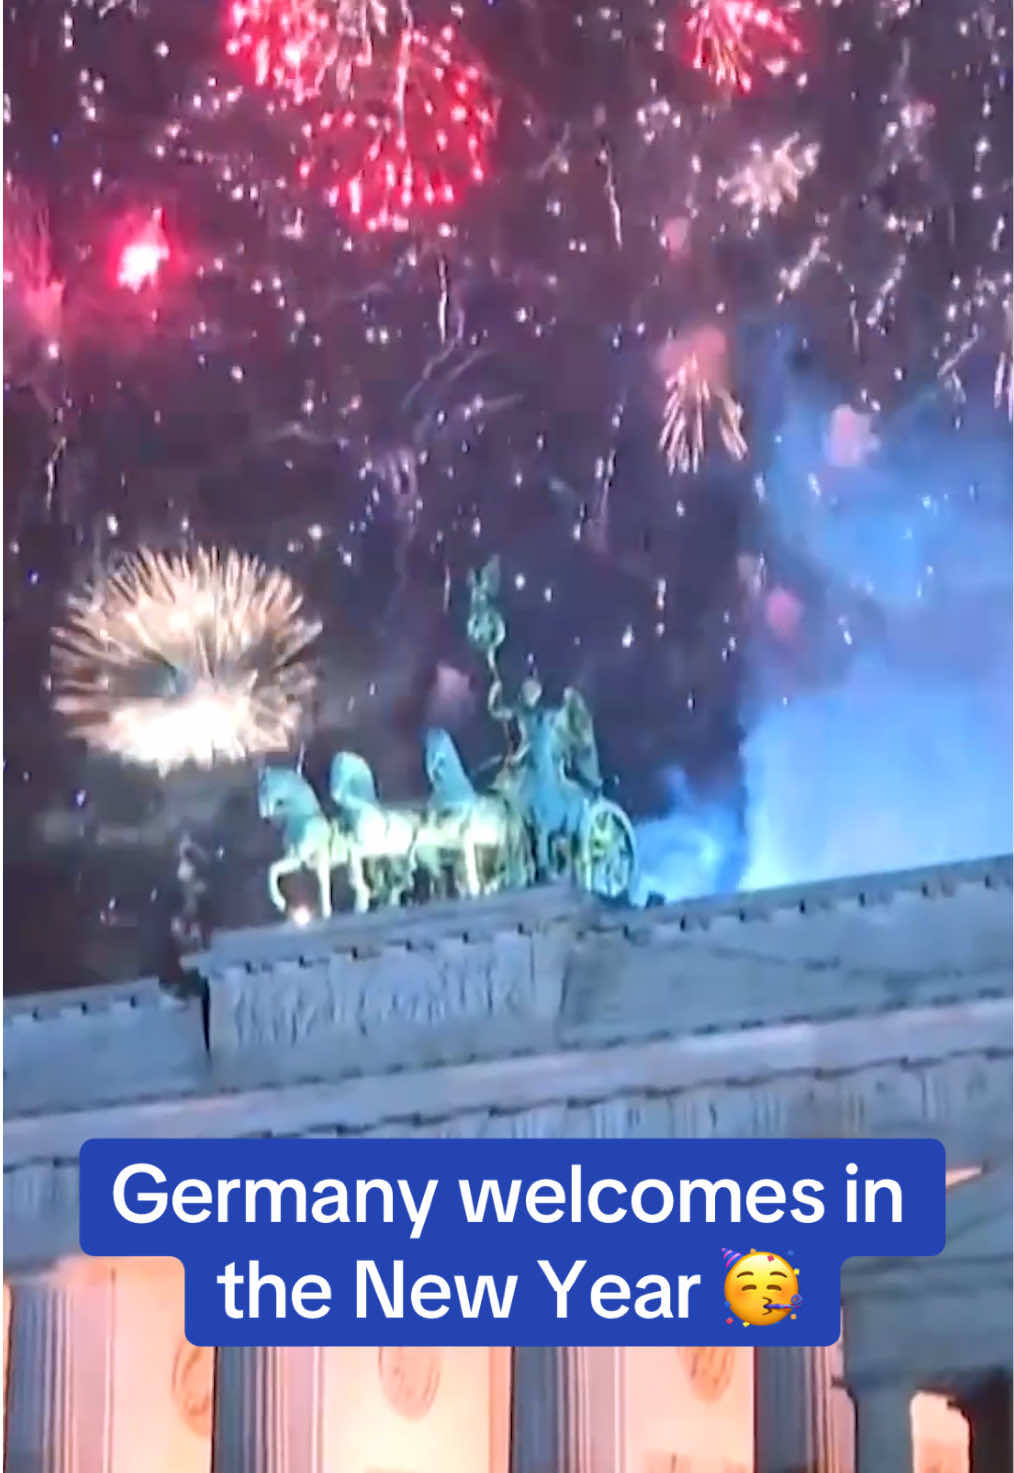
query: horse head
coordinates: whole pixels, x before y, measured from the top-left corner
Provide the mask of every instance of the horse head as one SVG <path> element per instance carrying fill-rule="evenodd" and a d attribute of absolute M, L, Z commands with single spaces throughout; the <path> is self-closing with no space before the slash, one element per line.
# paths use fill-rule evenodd
<path fill-rule="evenodd" d="M 431 728 L 426 731 L 424 738 L 424 757 L 426 774 L 434 797 L 439 804 L 453 805 L 468 802 L 475 798 L 475 789 L 466 772 L 452 737 L 445 729 Z"/>
<path fill-rule="evenodd" d="M 275 798 L 277 787 L 277 770 L 262 765 L 258 770 L 257 794 L 258 804 L 258 812 L 261 819 L 269 820 L 274 816 Z"/>
<path fill-rule="evenodd" d="M 302 776 L 293 769 L 278 767 L 261 767 L 258 778 L 258 810 L 261 818 L 276 822 L 283 822 L 287 819 L 307 817 L 320 812 L 320 805 L 312 788 Z"/>
<path fill-rule="evenodd" d="M 364 758 L 353 752 L 343 751 L 337 753 L 332 760 L 330 771 L 330 795 L 336 807 L 367 804 L 375 805 L 380 804 L 373 772 Z"/>

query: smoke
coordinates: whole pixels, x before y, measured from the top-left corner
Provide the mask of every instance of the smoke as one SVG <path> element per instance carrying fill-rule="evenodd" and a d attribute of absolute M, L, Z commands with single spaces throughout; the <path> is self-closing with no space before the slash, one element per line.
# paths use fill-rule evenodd
<path fill-rule="evenodd" d="M 633 901 L 642 905 L 653 895 L 672 901 L 735 890 L 744 871 L 745 845 L 742 818 L 734 802 L 703 798 L 692 792 L 683 774 L 675 771 L 669 775 L 670 810 L 663 817 L 643 822 L 637 826 L 638 878 Z"/>
<path fill-rule="evenodd" d="M 987 681 L 915 676 L 874 660 L 857 666 L 837 689 L 802 698 L 763 717 L 746 744 L 749 861 L 741 888 L 755 889 L 991 856 L 1011 850 L 1011 714 L 1009 693 Z"/>
<path fill-rule="evenodd" d="M 1001 416 L 965 423 L 957 433 L 931 397 L 883 423 L 824 401 L 793 386 L 766 478 L 770 541 L 765 548 L 766 588 L 755 596 L 758 631 L 747 656 L 753 696 L 743 751 L 746 789 L 745 840 L 736 832 L 729 806 L 696 804 L 677 784 L 670 813 L 641 827 L 645 894 L 653 890 L 671 900 L 728 889 L 754 889 L 992 856 L 1012 848 L 1011 449 L 1009 427 Z M 772 617 L 787 599 L 800 600 L 800 618 L 787 623 Z"/>

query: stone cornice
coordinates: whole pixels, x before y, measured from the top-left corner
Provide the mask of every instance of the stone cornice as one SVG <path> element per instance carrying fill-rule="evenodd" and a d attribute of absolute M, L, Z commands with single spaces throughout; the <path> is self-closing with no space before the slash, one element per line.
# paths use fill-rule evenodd
<path fill-rule="evenodd" d="M 736 923 L 737 928 L 792 915 L 815 920 L 833 911 L 874 910 L 896 901 L 970 899 L 978 893 L 1011 892 L 1014 867 L 1011 855 L 888 874 L 877 874 L 725 897 L 710 897 L 646 909 L 610 906 L 573 890 L 552 888 L 506 893 L 477 900 L 443 902 L 412 909 L 343 915 L 302 928 L 282 924 L 218 933 L 210 950 L 187 957 L 188 966 L 206 977 L 237 966 L 249 976 L 281 964 L 309 966 L 332 954 L 365 959 L 386 950 L 424 950 L 444 938 L 470 943 L 504 932 L 528 933 L 563 924 L 576 939 L 618 934 L 635 944 L 647 945 L 654 939 L 707 930 L 716 922 Z M 137 1016 L 146 1009 L 173 1006 L 156 978 L 133 982 L 93 985 L 43 993 L 18 994 L 4 998 L 4 1027 L 103 1015 Z"/>
<path fill-rule="evenodd" d="M 939 1256 L 911 1259 L 852 1259 L 843 1266 L 842 1289 L 847 1305 L 844 1342 L 846 1377 L 851 1387 L 880 1386 L 903 1366 L 913 1386 L 955 1385 L 964 1378 L 985 1376 L 998 1366 L 1010 1366 L 1011 1332 L 1011 1292 L 1012 1180 L 1009 1149 L 985 1172 L 950 1189 L 947 1202 L 947 1242 Z"/>
<path fill-rule="evenodd" d="M 306 930 L 280 926 L 224 935 L 191 963 L 203 980 L 193 996 L 173 999 L 153 981 L 11 1000 L 5 1006 L 5 1072 L 8 1125 L 38 1117 L 187 1098 L 229 1097 L 302 1085 L 499 1059 L 518 1053 L 551 1057 L 665 1038 L 686 1042 L 702 1034 L 776 1028 L 804 1019 L 814 1025 L 922 1008 L 962 1007 L 984 999 L 1010 1000 L 1010 860 L 995 861 L 640 911 L 611 908 L 569 891 L 533 891 L 391 914 L 341 918 Z M 997 1016 L 994 1046 L 1009 1049 L 1010 1023 Z"/>
<path fill-rule="evenodd" d="M 997 1107 L 997 1086 L 1010 1072 L 1010 1048 L 999 1044 L 1010 1009 L 1001 999 L 987 999 L 953 1008 L 909 1009 L 882 1016 L 874 1029 L 865 1018 L 836 1019 L 817 1029 L 806 1023 L 519 1056 L 354 1078 L 129 1103 L 6 1121 L 5 1170 L 42 1161 L 74 1160 L 83 1141 L 91 1136 L 227 1136 L 389 1133 L 459 1133 L 460 1122 L 553 1115 L 559 1128 L 544 1131 L 522 1125 L 519 1133 L 582 1134 L 566 1126 L 565 1116 L 591 1110 L 625 1123 L 620 1129 L 586 1129 L 585 1134 L 699 1135 L 878 1134 L 930 1133 L 974 1102 L 975 1093 L 988 1094 L 990 1109 Z M 789 1110 L 777 1101 L 780 1091 L 808 1101 Z M 948 1075 L 970 1098 L 955 1099 Z M 749 1117 L 743 1108 L 744 1094 L 750 1097 Z M 735 1103 L 724 1109 L 718 1096 Z"/>
<path fill-rule="evenodd" d="M 153 981 L 8 1000 L 5 1006 L 5 1252 L 14 1265 L 53 1259 L 76 1249 L 77 1151 L 90 1136 L 394 1135 L 643 1136 L 936 1135 L 956 1165 L 1009 1154 L 1011 1110 L 1011 862 L 1001 861 L 641 911 L 608 908 L 573 892 L 538 891 L 389 915 L 346 917 L 303 931 L 283 926 L 224 936 L 192 963 L 201 980 L 190 996 L 172 997 Z"/>
<path fill-rule="evenodd" d="M 61 1257 L 77 1249 L 77 1147 L 91 1134 L 139 1137 L 165 1135 L 420 1135 L 490 1137 L 733 1137 L 809 1135 L 933 1135 L 943 1140 L 953 1164 L 1010 1154 L 1011 1060 L 986 1049 L 963 1054 L 954 1047 L 955 1018 L 938 1017 L 935 1046 L 928 1036 L 919 1046 L 920 1020 L 909 1013 L 889 1037 L 854 1020 L 826 1024 L 828 1053 L 852 1047 L 849 1066 L 835 1069 L 813 1045 L 814 1030 L 800 1024 L 730 1040 L 742 1049 L 737 1063 L 724 1048 L 729 1038 L 701 1039 L 699 1052 L 675 1040 L 619 1048 L 400 1073 L 384 1077 L 151 1105 L 9 1123 L 4 1175 L 5 1265 L 15 1269 Z M 976 1024 L 987 1037 L 996 1025 L 996 1004 L 988 1004 Z"/>
<path fill-rule="evenodd" d="M 424 1134 L 443 1136 L 938 1136 L 955 1166 L 1011 1156 L 1011 859 L 641 910 L 615 909 L 571 891 L 545 890 L 370 916 L 347 916 L 308 929 L 273 927 L 224 935 L 190 963 L 200 981 L 189 996 L 171 996 L 154 980 L 11 999 L 4 1003 L 4 1257 L 12 1268 L 51 1260 L 77 1250 L 77 1151 L 88 1137 Z"/>

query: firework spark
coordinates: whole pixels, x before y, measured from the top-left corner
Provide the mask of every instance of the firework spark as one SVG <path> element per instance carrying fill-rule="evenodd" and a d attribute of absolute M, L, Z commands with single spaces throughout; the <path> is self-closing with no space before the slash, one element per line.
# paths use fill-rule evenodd
<path fill-rule="evenodd" d="M 427 218 L 458 205 L 465 188 L 487 178 L 489 146 L 496 128 L 497 104 L 487 75 L 466 54 L 458 32 L 450 24 L 431 34 L 414 27 L 406 0 L 399 5 L 395 22 L 383 0 L 234 0 L 227 51 L 251 65 L 256 84 L 265 91 L 267 112 L 275 118 L 294 113 L 298 119 L 298 182 L 306 184 L 322 183 L 328 202 L 367 230 L 408 230 L 417 214 Z"/>
<path fill-rule="evenodd" d="M 117 272 L 117 285 L 138 294 L 144 287 L 153 285 L 157 282 L 162 266 L 169 260 L 170 252 L 162 221 L 161 211 L 156 211 L 140 230 L 125 243 L 120 254 Z"/>
<path fill-rule="evenodd" d="M 454 208 L 467 188 L 488 178 L 488 152 L 496 129 L 498 106 L 482 69 L 465 58 L 455 28 L 446 25 L 436 36 L 406 27 L 392 52 L 357 77 L 350 89 L 348 107 L 336 118 L 324 113 L 319 125 L 307 128 L 316 153 L 303 159 L 301 178 L 308 179 L 318 167 L 321 154 L 331 154 L 332 181 L 327 190 L 329 202 L 368 230 L 408 230 L 416 216 Z"/>
<path fill-rule="evenodd" d="M 230 10 L 231 34 L 226 48 L 229 55 L 248 58 L 253 68 L 256 83 L 288 94 L 297 106 L 324 94 L 341 97 L 347 93 L 356 68 L 370 66 L 376 44 L 388 35 L 388 10 L 382 0 L 275 0 L 236 0 Z"/>
<path fill-rule="evenodd" d="M 1014 363 L 1012 363 L 1012 344 L 1014 344 L 1014 298 L 1008 297 L 1004 307 L 1006 320 L 1006 329 L 1004 346 L 998 355 L 994 378 L 994 403 L 997 408 L 1005 407 L 1008 418 L 1014 422 Z"/>
<path fill-rule="evenodd" d="M 733 459 L 741 460 L 749 449 L 741 428 L 743 410 L 731 390 L 729 343 L 725 332 L 715 324 L 699 324 L 665 340 L 655 352 L 655 367 L 664 388 L 662 423 L 659 442 L 670 472 L 697 473 L 705 452 L 708 421 L 715 420 L 724 448 Z"/>
<path fill-rule="evenodd" d="M 748 446 L 741 429 L 743 408 L 723 384 L 711 381 L 696 354 L 690 354 L 666 383 L 666 395 L 659 444 L 671 475 L 677 469 L 682 473 L 697 473 L 705 452 L 707 420 L 711 415 L 715 416 L 720 437 L 727 452 L 734 460 L 742 460 L 748 452 Z"/>
<path fill-rule="evenodd" d="M 289 748 L 317 680 L 306 655 L 322 626 L 301 616 L 302 596 L 287 575 L 239 553 L 200 549 L 193 554 L 164 555 L 143 549 L 129 557 L 120 568 L 70 600 L 67 622 L 55 632 L 53 647 L 54 706 L 91 747 L 164 773 L 189 763 L 205 766 Z"/>
<path fill-rule="evenodd" d="M 4 361 L 5 378 L 21 382 L 34 378 L 25 366 L 40 359 L 53 361 L 60 357 L 64 320 L 65 283 L 54 272 L 48 213 L 35 197 L 9 175 L 5 173 L 3 213 Z"/>
<path fill-rule="evenodd" d="M 749 160 L 730 177 L 719 181 L 719 193 L 727 195 L 733 205 L 749 212 L 751 230 L 756 229 L 763 215 L 775 216 L 788 203 L 793 203 L 799 198 L 800 184 L 816 170 L 820 149 L 817 143 L 801 144 L 799 134 L 793 134 L 774 148 L 766 148 L 758 142 L 752 143 Z"/>
<path fill-rule="evenodd" d="M 786 55 L 801 52 L 801 44 L 777 9 L 752 0 L 693 0 L 686 29 L 693 48 L 691 63 L 695 69 L 706 72 L 716 86 L 744 93 L 752 91 L 755 68 L 759 66 L 775 77 L 786 69 Z"/>

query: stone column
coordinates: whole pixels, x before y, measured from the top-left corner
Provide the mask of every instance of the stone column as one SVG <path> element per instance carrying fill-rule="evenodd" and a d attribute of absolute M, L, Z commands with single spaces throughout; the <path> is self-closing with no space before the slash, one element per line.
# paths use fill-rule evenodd
<path fill-rule="evenodd" d="M 760 1347 L 754 1352 L 755 1380 L 754 1401 L 755 1473 L 839 1473 L 834 1412 L 832 1404 L 832 1350 L 789 1347 Z"/>
<path fill-rule="evenodd" d="M 1009 1376 L 999 1375 L 960 1397 L 958 1404 L 969 1423 L 970 1473 L 991 1473 L 995 1470 L 1011 1468 L 1014 1461 L 1012 1450 L 1012 1385 Z"/>
<path fill-rule="evenodd" d="M 248 1347 L 224 1347 L 217 1350 L 215 1370 L 212 1473 L 288 1473 L 284 1351 L 276 1348 Z"/>
<path fill-rule="evenodd" d="M 57 1270 L 31 1278 L 16 1280 L 12 1285 L 6 1429 L 6 1473 L 80 1473 L 76 1439 L 72 1333 L 72 1304 L 69 1285 Z"/>
<path fill-rule="evenodd" d="M 324 1350 L 316 1347 L 295 1347 L 284 1350 L 286 1378 L 285 1404 L 288 1422 L 287 1435 L 288 1441 L 286 1473 L 321 1473 L 321 1418 L 323 1394 Z"/>
<path fill-rule="evenodd" d="M 512 1353 L 511 1436 L 510 1473 L 589 1473 L 591 1448 L 586 1352 L 582 1349 L 550 1347 L 519 1347 Z"/>
<path fill-rule="evenodd" d="M 911 1414 L 912 1388 L 905 1383 L 854 1383 L 850 1387 L 856 1411 L 856 1436 L 855 1473 L 912 1473 L 914 1466 L 914 1449 Z"/>

